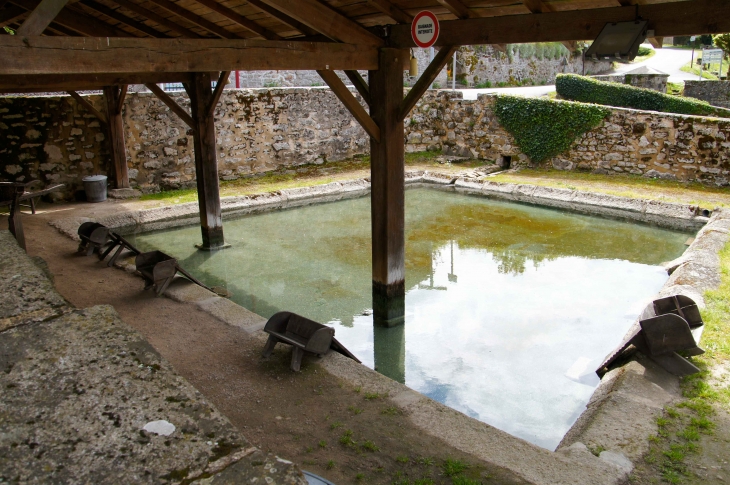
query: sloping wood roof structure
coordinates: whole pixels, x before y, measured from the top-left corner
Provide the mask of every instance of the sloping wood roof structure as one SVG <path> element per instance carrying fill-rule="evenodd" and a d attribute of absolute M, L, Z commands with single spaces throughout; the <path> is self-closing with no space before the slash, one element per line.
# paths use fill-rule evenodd
<path fill-rule="evenodd" d="M 128 187 L 121 114 L 127 84 L 145 84 L 193 129 L 203 248 L 209 250 L 225 247 L 220 207 L 213 112 L 222 91 L 222 82 L 212 91 L 211 75 L 223 81 L 231 70 L 316 69 L 371 138 L 373 273 L 375 317 L 386 321 L 403 315 L 404 275 L 404 119 L 459 45 L 593 40 L 607 23 L 647 19 L 654 45 L 661 45 L 661 37 L 730 32 L 730 0 L 105 0 L 0 0 L 0 25 L 14 29 L 17 35 L 0 35 L 0 92 L 68 90 L 104 88 L 107 108 L 104 117 L 110 133 L 112 158 L 110 170 L 118 187 Z M 404 99 L 401 72 L 408 67 L 408 48 L 415 46 L 410 33 L 413 16 L 423 10 L 431 10 L 441 21 L 440 52 Z M 192 101 L 190 115 L 153 84 L 163 82 L 183 82 Z M 370 108 L 368 113 L 332 71 L 344 70 Z M 356 71 L 369 70 L 367 84 Z"/>

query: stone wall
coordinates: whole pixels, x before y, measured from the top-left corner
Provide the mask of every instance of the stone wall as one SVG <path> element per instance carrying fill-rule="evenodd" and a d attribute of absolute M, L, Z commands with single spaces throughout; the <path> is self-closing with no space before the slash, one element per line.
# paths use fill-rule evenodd
<path fill-rule="evenodd" d="M 459 49 L 457 56 L 457 84 L 484 87 L 488 84 L 495 87 L 499 85 L 539 85 L 554 84 L 556 75 L 560 73 L 572 73 L 581 74 L 583 70 L 583 56 L 570 52 L 561 45 L 541 47 L 551 52 L 541 54 L 532 52 L 536 47 L 532 44 L 527 44 L 521 47 L 517 45 L 507 45 L 505 53 L 491 46 L 464 46 Z M 598 61 L 586 60 L 586 75 L 603 73 L 611 70 L 611 63 L 607 61 Z M 559 49 L 558 55 L 551 51 Z"/>
<path fill-rule="evenodd" d="M 636 87 L 651 89 L 659 92 L 666 93 L 667 91 L 668 74 L 638 74 L 625 73 L 625 74 L 591 76 L 597 80 L 607 82 L 613 82 L 623 84 L 627 84 Z"/>
<path fill-rule="evenodd" d="M 712 105 L 725 108 L 730 108 L 730 81 L 710 81 L 705 80 L 701 81 L 685 81 L 684 96 L 690 97 L 706 101 Z"/>
<path fill-rule="evenodd" d="M 562 170 L 582 170 L 605 174 L 626 173 L 686 181 L 695 181 L 726 187 L 730 170 L 730 120 L 613 108 L 611 113 L 601 125 L 580 137 L 571 149 L 543 163 Z M 411 152 L 442 148 L 448 154 L 491 160 L 506 165 L 530 164 L 528 157 L 522 153 L 510 134 L 501 127 L 493 111 L 495 96 L 481 94 L 476 101 L 463 100 L 453 92 L 428 92 L 406 120 L 406 151 Z"/>
<path fill-rule="evenodd" d="M 216 112 L 219 173 L 223 180 L 299 165 L 344 159 L 368 152 L 369 138 L 328 88 L 297 88 L 293 89 L 229 90 L 224 92 Z M 570 150 L 547 162 L 560 169 L 576 169 L 605 173 L 630 173 L 727 186 L 730 166 L 730 122 L 718 119 L 619 109 L 614 109 L 601 126 L 583 135 Z M 98 173 L 107 174 L 109 159 L 106 135 L 98 120 L 68 97 L 0 98 L 0 179 L 24 181 L 39 179 L 46 183 L 66 183 L 69 189 L 59 195 L 68 199 L 80 194 L 82 176 Z M 406 121 L 406 151 L 443 150 L 446 154 L 492 160 L 506 166 L 531 163 L 502 127 L 493 112 L 494 97 L 482 95 L 476 100 L 463 100 L 461 92 L 428 91 Z M 195 176 L 192 132 L 151 93 L 129 93 L 123 114 L 126 132 L 127 158 L 131 186 L 147 192 L 195 186 Z M 182 93 L 172 95 L 186 110 L 190 102 Z M 90 101 L 100 106 L 100 96 L 89 96 Z"/>

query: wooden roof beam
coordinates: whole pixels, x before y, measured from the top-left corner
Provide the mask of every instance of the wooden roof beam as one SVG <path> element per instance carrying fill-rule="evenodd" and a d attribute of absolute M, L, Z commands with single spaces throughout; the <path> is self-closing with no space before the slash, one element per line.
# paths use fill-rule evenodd
<path fill-rule="evenodd" d="M 160 38 L 169 38 L 169 36 L 157 30 L 142 23 L 132 19 L 122 14 L 116 10 L 107 7 L 93 0 L 81 0 L 77 3 L 104 15 L 143 33 L 151 37 Z"/>
<path fill-rule="evenodd" d="M 94 107 L 89 101 L 81 96 L 75 91 L 71 90 L 66 92 L 78 103 L 91 113 L 104 124 L 108 124 L 108 119 L 106 115 L 105 115 Z"/>
<path fill-rule="evenodd" d="M 183 18 L 204 29 L 222 38 L 232 39 L 241 38 L 240 36 L 227 30 L 224 28 L 202 17 L 197 15 L 192 12 L 169 0 L 149 0 L 152 2 L 179 17 Z"/>
<path fill-rule="evenodd" d="M 345 70 L 344 72 L 353 84 L 353 85 L 366 103 L 370 106 L 370 98 L 369 87 L 358 71 L 354 70 Z"/>
<path fill-rule="evenodd" d="M 28 11 L 21 7 L 14 5 L 7 5 L 5 9 L 0 10 L 0 28 L 15 21 L 26 15 Z"/>
<path fill-rule="evenodd" d="M 178 33 L 184 37 L 191 38 L 200 38 L 201 36 L 194 32 L 150 10 L 135 3 L 131 0 L 111 0 L 125 9 L 147 18 L 148 20 L 156 23 Z"/>
<path fill-rule="evenodd" d="M 248 0 L 248 4 L 254 7 L 285 24 L 293 29 L 298 31 L 303 34 L 308 36 L 317 35 L 318 32 L 293 18 L 259 0 Z"/>
<path fill-rule="evenodd" d="M 82 34 L 94 37 L 130 37 L 131 35 L 123 31 L 96 19 L 69 9 L 64 7 L 57 15 L 53 21 Z M 40 0 L 11 0 L 11 2 L 18 6 L 29 10 L 33 10 L 40 4 Z"/>
<path fill-rule="evenodd" d="M 190 82 L 190 73 L 171 73 L 129 73 L 107 74 L 78 74 L 10 75 L 0 75 L 0 93 L 43 92 L 61 92 L 71 90 L 93 90 L 100 89 L 106 86 L 122 86 L 128 84 L 163 83 Z"/>
<path fill-rule="evenodd" d="M 22 38 L 18 36 L 1 36 L 0 41 L 0 74 L 106 74 L 136 72 L 216 72 L 232 70 L 316 70 L 320 69 L 357 70 L 376 70 L 378 65 L 378 49 L 371 46 L 344 44 L 279 41 L 200 39 L 109 38 L 45 37 Z"/>
<path fill-rule="evenodd" d="M 636 20 L 637 7 L 618 7 L 613 7 L 553 12 L 549 12 L 538 15 L 516 15 L 441 22 L 441 30 L 436 45 L 469 45 L 572 41 L 595 39 L 607 23 Z M 639 5 L 638 10 L 639 15 L 650 22 L 648 28 L 655 30 L 655 36 L 662 37 L 681 35 L 694 35 L 726 32 L 730 31 L 730 2 L 718 2 L 714 0 L 693 0 L 655 4 Z M 408 48 L 415 46 L 410 34 L 410 25 L 392 25 L 388 42 L 391 47 Z"/>
<path fill-rule="evenodd" d="M 452 57 L 458 48 L 457 46 L 447 46 L 441 48 L 422 75 L 408 93 L 401 104 L 400 114 L 400 118 L 404 119 L 410 112 L 434 81 L 445 65 Z"/>
<path fill-rule="evenodd" d="M 333 40 L 346 43 L 373 46 L 384 46 L 384 40 L 370 32 L 354 21 L 340 14 L 325 4 L 321 3 L 317 0 L 262 0 L 268 5 L 292 17 Z"/>
<path fill-rule="evenodd" d="M 32 11 L 17 31 L 17 34 L 24 36 L 32 36 L 41 35 L 58 14 L 65 6 L 68 0 L 42 0 Z"/>
<path fill-rule="evenodd" d="M 393 19 L 398 23 L 411 24 L 414 17 L 399 8 L 387 0 L 368 0 L 368 4 Z"/>
<path fill-rule="evenodd" d="M 471 10 L 459 0 L 437 0 L 438 2 L 450 11 L 454 15 L 461 19 L 478 18 L 478 16 L 475 12 Z"/>
<path fill-rule="evenodd" d="M 659 49 L 663 47 L 663 45 L 664 37 L 653 37 L 648 39 L 649 43 L 656 49 Z"/>
<path fill-rule="evenodd" d="M 256 34 L 259 37 L 266 40 L 279 40 L 283 39 L 279 35 L 261 26 L 255 22 L 250 20 L 234 11 L 220 4 L 215 0 L 194 0 L 209 9 L 227 18 L 237 24 Z"/>

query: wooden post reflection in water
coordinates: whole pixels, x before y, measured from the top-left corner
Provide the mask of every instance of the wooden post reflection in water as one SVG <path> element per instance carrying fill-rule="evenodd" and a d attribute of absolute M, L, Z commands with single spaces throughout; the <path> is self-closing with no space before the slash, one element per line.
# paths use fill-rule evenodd
<path fill-rule="evenodd" d="M 374 363 L 376 371 L 400 383 L 405 384 L 405 326 L 403 323 L 395 326 L 383 326 L 378 324 L 377 320 L 374 320 L 374 327 L 373 331 L 374 343 Z"/>

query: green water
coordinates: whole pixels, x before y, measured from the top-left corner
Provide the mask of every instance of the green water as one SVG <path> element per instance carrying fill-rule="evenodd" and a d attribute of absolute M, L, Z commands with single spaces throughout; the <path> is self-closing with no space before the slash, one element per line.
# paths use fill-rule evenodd
<path fill-rule="evenodd" d="M 406 192 L 406 325 L 393 328 L 373 327 L 371 292 L 370 206 L 368 197 L 253 215 L 223 222 L 229 249 L 211 253 L 195 250 L 201 231 L 195 226 L 142 234 L 132 238 L 141 250 L 159 249 L 177 258 L 184 268 L 209 285 L 227 287 L 233 301 L 266 317 L 285 309 L 334 326 L 337 338 L 368 366 L 462 412 L 546 448 L 553 450 L 584 408 L 599 380 L 592 371 L 621 339 L 640 312 L 666 281 L 666 272 L 657 265 L 683 254 L 686 233 L 432 189 L 413 189 Z"/>

